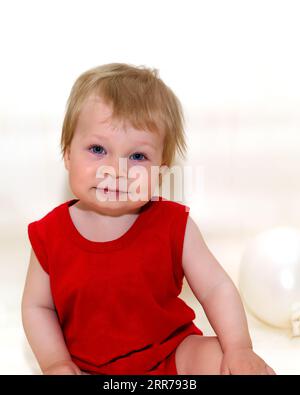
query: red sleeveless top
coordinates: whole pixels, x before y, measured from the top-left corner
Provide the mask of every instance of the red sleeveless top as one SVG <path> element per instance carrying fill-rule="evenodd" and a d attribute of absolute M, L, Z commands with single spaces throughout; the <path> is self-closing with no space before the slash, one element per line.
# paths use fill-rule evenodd
<path fill-rule="evenodd" d="M 189 207 L 160 197 L 154 197 L 143 206 L 137 218 L 129 230 L 117 239 L 103 242 L 90 241 L 82 236 L 74 225 L 69 212 L 69 207 L 79 199 L 69 200 L 55 208 L 42 218 L 28 225 L 28 235 L 33 249 L 42 268 L 48 273 L 52 295 L 57 314 L 71 358 L 81 369 L 92 374 L 154 374 L 159 365 L 179 344 L 189 334 L 204 334 L 193 322 L 195 315 L 194 311 L 178 296 L 181 292 L 184 273 L 182 267 L 182 250 Z"/>

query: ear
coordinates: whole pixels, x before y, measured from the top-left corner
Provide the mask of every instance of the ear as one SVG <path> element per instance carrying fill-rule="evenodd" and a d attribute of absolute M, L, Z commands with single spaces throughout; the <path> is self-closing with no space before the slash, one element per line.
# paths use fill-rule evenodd
<path fill-rule="evenodd" d="M 64 158 L 64 163 L 66 170 L 70 171 L 69 170 L 70 166 L 70 147 L 67 147 L 65 151 Z"/>
<path fill-rule="evenodd" d="M 164 171 L 165 173 L 167 169 L 168 171 L 168 167 L 166 163 L 161 163 L 161 165 L 159 167 L 160 174 L 164 174 Z"/>
<path fill-rule="evenodd" d="M 159 186 L 163 185 L 162 184 L 163 178 L 164 172 L 165 174 L 166 168 L 165 170 L 166 163 L 161 163 L 161 165 L 159 167 Z"/>

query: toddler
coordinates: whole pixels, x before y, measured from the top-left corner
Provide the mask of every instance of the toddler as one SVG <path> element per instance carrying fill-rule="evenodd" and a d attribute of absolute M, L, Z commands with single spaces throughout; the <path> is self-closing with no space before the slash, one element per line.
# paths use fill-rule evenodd
<path fill-rule="evenodd" d="M 62 156 L 69 175 L 70 188 L 76 198 L 63 202 L 41 218 L 28 224 L 28 234 L 32 249 L 22 300 L 22 321 L 26 336 L 44 374 L 140 374 L 144 375 L 261 374 L 275 374 L 274 370 L 254 353 L 240 296 L 232 281 L 208 249 L 196 224 L 189 215 L 188 206 L 154 194 L 155 188 L 161 185 L 161 168 L 173 166 L 176 151 L 184 155 L 186 147 L 182 106 L 172 90 L 159 78 L 157 70 L 120 63 L 112 63 L 93 68 L 80 75 L 73 86 L 68 101 L 62 129 L 61 142 Z M 206 336 L 194 323 L 195 313 L 180 297 L 184 275 L 205 312 L 217 336 Z"/>

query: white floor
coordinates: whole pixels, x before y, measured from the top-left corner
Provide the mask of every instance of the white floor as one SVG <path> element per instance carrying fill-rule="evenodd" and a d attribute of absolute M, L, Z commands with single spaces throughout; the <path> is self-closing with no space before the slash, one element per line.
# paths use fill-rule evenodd
<path fill-rule="evenodd" d="M 24 334 L 21 319 L 20 304 L 27 267 L 29 252 L 29 245 L 26 237 L 24 240 L 12 242 L 3 242 L 1 247 L 0 284 L 0 373 L 12 375 L 17 374 L 40 374 L 40 370 Z M 264 359 L 277 373 L 282 375 L 291 374 L 296 375 L 300 374 L 300 337 L 291 337 L 291 331 L 272 328 L 259 321 L 246 310 L 250 332 L 252 339 L 254 351 Z M 241 245 L 238 239 L 206 239 L 210 249 L 236 283 L 238 270 L 238 261 L 241 249 Z M 210 336 L 215 334 L 208 321 L 200 305 L 185 282 L 181 296 L 196 312 L 195 323 L 203 330 L 204 334 Z"/>

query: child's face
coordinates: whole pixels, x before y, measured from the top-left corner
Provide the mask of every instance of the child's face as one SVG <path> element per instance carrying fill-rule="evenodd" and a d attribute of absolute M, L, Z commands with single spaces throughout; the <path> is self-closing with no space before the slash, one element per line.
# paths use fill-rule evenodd
<path fill-rule="evenodd" d="M 159 177 L 151 175 L 151 166 L 162 166 L 163 133 L 158 134 L 147 131 L 140 131 L 122 123 L 113 122 L 111 118 L 112 109 L 103 102 L 99 96 L 90 96 L 82 107 L 71 144 L 64 157 L 65 166 L 69 173 L 69 180 L 71 189 L 82 205 L 108 215 L 121 215 L 127 212 L 137 212 L 140 207 L 150 200 Z M 147 199 L 132 201 L 131 197 L 130 186 L 137 185 L 137 181 L 141 187 L 133 188 L 138 194 L 141 190 L 146 191 Z M 143 167 L 143 172 L 133 175 L 129 172 L 135 166 Z M 103 173 L 103 178 L 99 178 L 99 166 L 108 166 L 110 170 Z M 104 181 L 112 192 L 107 192 L 102 189 Z M 103 195 L 109 200 L 104 202 Z M 121 191 L 116 194 L 116 190 Z"/>

